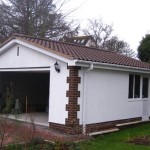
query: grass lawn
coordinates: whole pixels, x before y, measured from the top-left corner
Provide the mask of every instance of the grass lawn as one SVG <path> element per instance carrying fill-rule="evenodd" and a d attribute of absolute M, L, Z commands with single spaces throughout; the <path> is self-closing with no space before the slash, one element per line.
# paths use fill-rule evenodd
<path fill-rule="evenodd" d="M 80 145 L 81 149 L 86 150 L 150 150 L 150 146 L 138 145 L 127 143 L 126 141 L 135 137 L 147 135 L 150 135 L 150 123 L 142 125 L 138 125 L 140 126 L 124 129 L 118 132 L 102 135 L 96 137 L 92 140 L 91 141 L 81 142 Z"/>

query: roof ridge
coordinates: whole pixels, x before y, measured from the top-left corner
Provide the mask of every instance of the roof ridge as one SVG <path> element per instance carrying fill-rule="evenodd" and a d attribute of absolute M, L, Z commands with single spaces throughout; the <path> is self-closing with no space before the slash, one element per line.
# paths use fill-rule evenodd
<path fill-rule="evenodd" d="M 49 41 L 58 43 L 71 45 L 74 46 L 82 47 L 91 49 L 99 51 L 109 52 L 112 53 L 117 53 L 114 51 L 112 51 L 101 49 L 94 47 L 90 47 L 82 45 L 81 45 L 74 43 L 67 42 L 54 40 L 50 39 L 43 38 L 39 37 L 35 37 L 30 35 L 27 35 L 16 33 L 11 34 L 14 35 L 11 37 L 19 36 L 23 37 L 27 37 L 36 39 Z"/>

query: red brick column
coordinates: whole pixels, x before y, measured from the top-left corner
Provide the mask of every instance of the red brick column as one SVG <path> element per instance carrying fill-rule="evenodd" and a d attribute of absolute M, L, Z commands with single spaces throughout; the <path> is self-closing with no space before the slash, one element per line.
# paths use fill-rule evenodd
<path fill-rule="evenodd" d="M 68 104 L 66 106 L 66 111 L 68 111 L 68 118 L 66 118 L 66 125 L 69 133 L 80 133 L 81 131 L 81 130 L 79 126 L 79 119 L 77 117 L 77 113 L 80 109 L 80 106 L 78 104 L 78 99 L 80 96 L 80 91 L 78 91 L 78 86 L 81 81 L 81 77 L 80 79 L 78 72 L 79 74 L 80 67 L 74 66 L 70 66 L 68 67 L 69 71 L 69 77 L 67 77 L 67 82 L 69 85 L 69 89 L 66 93 L 66 95 L 68 98 Z"/>

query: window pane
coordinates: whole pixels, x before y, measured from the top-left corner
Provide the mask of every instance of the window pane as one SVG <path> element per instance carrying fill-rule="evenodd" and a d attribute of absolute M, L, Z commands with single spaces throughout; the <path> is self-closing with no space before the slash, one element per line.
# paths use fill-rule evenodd
<path fill-rule="evenodd" d="M 129 77 L 129 90 L 128 95 L 129 93 L 128 97 L 130 98 L 133 98 L 133 80 L 134 82 L 133 78 L 134 76 L 130 74 Z"/>
<path fill-rule="evenodd" d="M 148 78 L 144 77 L 146 78 L 143 78 L 143 82 L 142 93 L 142 98 L 148 98 Z"/>
<path fill-rule="evenodd" d="M 135 75 L 135 79 L 134 90 L 134 98 L 140 98 L 140 75 Z"/>

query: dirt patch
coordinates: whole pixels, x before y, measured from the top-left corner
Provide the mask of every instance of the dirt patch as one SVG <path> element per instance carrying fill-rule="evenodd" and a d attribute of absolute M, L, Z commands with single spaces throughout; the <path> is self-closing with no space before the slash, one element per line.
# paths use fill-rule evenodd
<path fill-rule="evenodd" d="M 147 136 L 140 136 L 132 139 L 127 142 L 130 143 L 140 145 L 145 145 L 150 146 L 150 135 L 145 135 Z"/>

